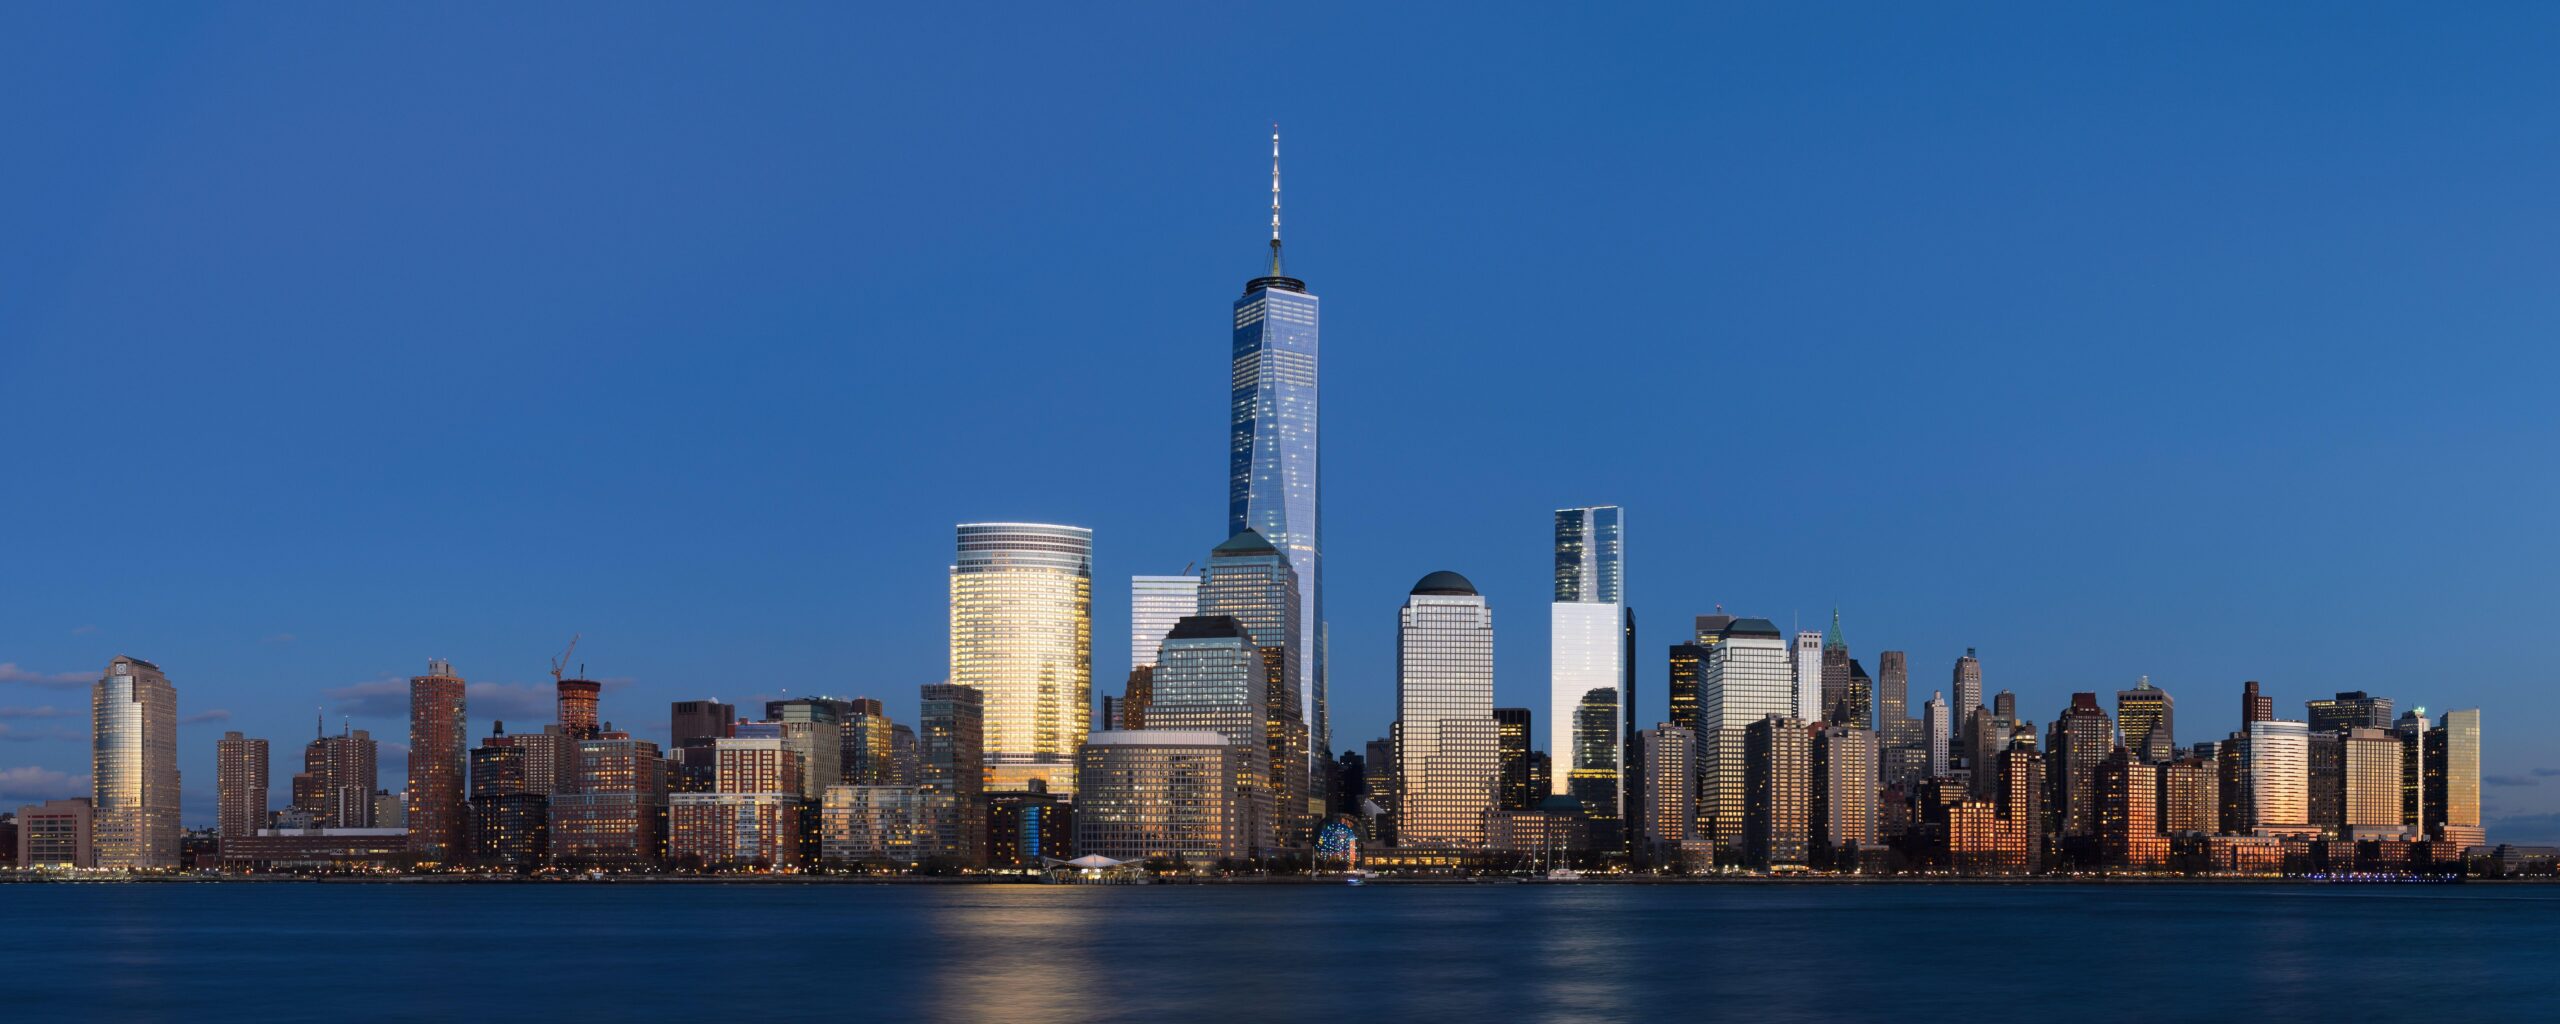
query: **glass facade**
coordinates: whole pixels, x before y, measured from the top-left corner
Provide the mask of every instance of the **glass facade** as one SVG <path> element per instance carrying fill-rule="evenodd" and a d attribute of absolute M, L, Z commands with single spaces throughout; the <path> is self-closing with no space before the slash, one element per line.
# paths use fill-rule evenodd
<path fill-rule="evenodd" d="M 1183 619 L 1168 635 L 1154 673 L 1154 691 L 1147 713 L 1148 729 L 1216 732 L 1239 745 L 1237 799 L 1245 836 L 1253 847 L 1278 846 L 1269 738 L 1265 726 L 1268 662 L 1246 629 L 1232 617 L 1203 615 Z"/>
<path fill-rule="evenodd" d="M 2174 700 L 2167 692 L 2151 685 L 2147 677 L 2143 677 L 2135 688 L 2117 692 L 2117 720 L 2126 748 L 2145 762 L 2158 763 L 2173 759 L 2177 753 L 2174 738 Z"/>
<path fill-rule="evenodd" d="M 1745 802 L 1744 729 L 1770 715 L 1793 716 L 1799 689 L 1788 645 L 1776 627 L 1766 619 L 1744 618 L 1727 623 L 1709 652 L 1702 683 L 1700 731 L 1698 737 L 1699 798 L 1697 838 L 1739 848 L 1742 842 Z M 1806 633 L 1818 653 L 1820 634 Z"/>
<path fill-rule="evenodd" d="M 180 814 L 176 690 L 157 667 L 140 659 L 116 657 L 93 688 L 92 846 L 97 867 L 139 870 L 166 869 L 179 867 Z"/>
<path fill-rule="evenodd" d="M 1188 575 L 1170 576 L 1140 576 L 1131 577 L 1131 668 L 1154 665 L 1164 637 L 1180 619 L 1200 612 L 1200 578 Z"/>
<path fill-rule="evenodd" d="M 2307 826 L 2310 822 L 2308 726 L 2303 722 L 2264 720 L 2249 723 L 2248 767 L 2253 829 Z"/>
<path fill-rule="evenodd" d="M 1299 585 L 1300 718 L 1310 729 L 1312 751 L 1330 756 L 1319 487 L 1318 299 L 1297 279 L 1279 276 L 1276 260 L 1272 275 L 1251 281 L 1233 307 L 1230 463 L 1228 535 L 1255 530 L 1289 559 Z"/>
<path fill-rule="evenodd" d="M 1550 753 L 1568 768 L 1551 781 L 1554 793 L 1570 793 L 1575 772 L 1606 768 L 1613 784 L 1621 767 L 1621 736 L 1616 727 L 1593 736 L 1606 741 L 1602 759 L 1587 764 L 1578 744 L 1578 710 L 1591 690 L 1607 688 L 1615 692 L 1627 684 L 1629 672 L 1625 639 L 1623 510 L 1615 505 L 1560 509 L 1554 513 L 1554 591 L 1551 609 Z M 1616 794 L 1611 792 L 1605 811 L 1610 816 L 1617 815 Z"/>
<path fill-rule="evenodd" d="M 1313 761 L 1299 682 L 1302 677 L 1299 625 L 1302 602 L 1297 574 L 1288 559 L 1255 530 L 1237 533 L 1213 549 L 1198 596 L 1198 615 L 1230 617 L 1245 629 L 1263 662 L 1255 699 L 1263 715 L 1264 760 L 1271 776 L 1267 786 L 1277 815 L 1273 825 L 1292 842 L 1302 845 L 1312 839 L 1314 817 L 1322 808 L 1309 806 Z M 1149 713 L 1164 692 L 1161 678 L 1150 679 Z"/>
<path fill-rule="evenodd" d="M 1017 790 L 1038 777 L 1054 791 L 1073 793 L 1076 751 L 1090 728 L 1092 532 L 1082 527 L 1019 523 L 984 523 L 959 525 L 957 558 L 950 571 L 950 682 L 977 690 L 984 700 L 984 767 L 987 785 Z"/>
<path fill-rule="evenodd" d="M 1091 734 L 1080 754 L 1080 794 L 1075 803 L 1076 851 L 1116 859 L 1179 858 L 1197 867 L 1224 857 L 1241 857 L 1248 853 L 1235 779 L 1242 768 L 1243 749 L 1216 732 L 1150 729 Z"/>

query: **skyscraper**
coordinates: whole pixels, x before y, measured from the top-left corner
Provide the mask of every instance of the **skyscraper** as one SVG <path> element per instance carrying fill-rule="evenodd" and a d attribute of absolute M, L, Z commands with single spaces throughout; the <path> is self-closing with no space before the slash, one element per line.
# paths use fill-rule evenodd
<path fill-rule="evenodd" d="M 1806 721 L 1823 720 L 1845 721 L 1848 706 L 1851 680 L 1851 658 L 1841 626 L 1839 610 L 1835 608 L 1829 632 L 1824 638 L 1820 654 L 1819 682 L 1820 688 L 1820 714 Z"/>
<path fill-rule="evenodd" d="M 562 732 L 572 741 L 594 737 L 600 733 L 599 707 L 602 684 L 597 681 L 573 678 L 555 680 L 557 719 Z"/>
<path fill-rule="evenodd" d="M 292 805 L 320 827 L 347 828 L 374 827 L 373 798 L 379 788 L 378 745 L 366 730 L 354 730 L 343 727 L 340 735 L 317 735 L 304 749 L 303 770 L 291 779 Z"/>
<path fill-rule="evenodd" d="M 1813 738 L 1812 820 L 1816 845 L 1836 855 L 1879 844 L 1876 815 L 1878 737 L 1874 731 L 1854 726 L 1831 725 Z"/>
<path fill-rule="evenodd" d="M 1670 645 L 1668 652 L 1667 694 L 1670 724 L 1693 731 L 1698 727 L 1698 700 L 1708 646 L 1695 643 Z"/>
<path fill-rule="evenodd" d="M 1614 727 L 1607 731 L 1605 748 L 1595 748 L 1596 760 L 1586 768 L 1584 752 L 1577 743 L 1577 714 L 1592 690 L 1606 688 L 1616 693 L 1626 683 L 1623 512 L 1617 505 L 1558 509 L 1554 514 L 1554 588 L 1551 609 L 1550 752 L 1568 767 L 1553 783 L 1555 793 L 1568 793 L 1574 771 L 1606 769 L 1612 781 L 1609 814 L 1616 815 L 1614 783 L 1619 766 L 1621 738 Z M 1601 734 L 1592 733 L 1593 742 L 1601 742 Z"/>
<path fill-rule="evenodd" d="M 918 739 L 922 784 L 953 795 L 949 819 L 939 823 L 941 834 L 938 844 L 940 853 L 973 865 L 982 861 L 987 841 L 984 793 L 984 705 L 982 695 L 970 687 L 951 684 L 927 684 L 920 688 Z"/>
<path fill-rule="evenodd" d="M 1485 817 L 1494 807 L 1498 781 L 1498 740 L 1493 714 L 1493 631 L 1488 604 L 1469 580 L 1455 572 L 1437 571 L 1418 580 L 1400 613 L 1397 677 L 1399 803 L 1396 826 L 1401 845 L 1479 848 L 1486 842 Z"/>
<path fill-rule="evenodd" d="M 1824 639 L 1821 631 L 1797 631 L 1788 650 L 1793 690 L 1791 699 L 1793 716 L 1808 721 L 1819 720 L 1830 706 L 1825 697 L 1823 673 Z"/>
<path fill-rule="evenodd" d="M 1800 868 L 1807 865 L 1813 831 L 1811 814 L 1813 779 L 1810 723 L 1788 716 L 1770 715 L 1744 729 L 1745 792 L 1744 831 L 1746 849 L 1755 864 L 1768 869 Z"/>
<path fill-rule="evenodd" d="M 1618 819 L 1620 774 L 1615 762 L 1620 746 L 1615 742 L 1620 721 L 1617 687 L 1596 687 L 1586 693 L 1574 711 L 1570 767 L 1567 773 L 1567 794 L 1578 800 L 1585 814 L 1595 822 Z"/>
<path fill-rule="evenodd" d="M 466 684 L 444 659 L 430 660 L 427 674 L 411 678 L 408 777 L 409 848 L 427 862 L 452 862 L 462 859 L 466 851 L 467 827 L 465 796 L 467 753 L 465 702 Z"/>
<path fill-rule="evenodd" d="M 469 752 L 471 861 L 478 867 L 522 871 L 537 867 L 548 854 L 549 793 L 531 784 L 525 772 L 525 749 L 507 742 L 502 731 Z"/>
<path fill-rule="evenodd" d="M 1052 792 L 1073 795 L 1078 750 L 1090 725 L 1092 533 L 1084 527 L 1023 523 L 960 524 L 957 558 L 950 570 L 950 683 L 977 689 L 985 700 L 985 782 L 997 788 L 1020 789 L 1032 778 L 1043 778 Z"/>
<path fill-rule="evenodd" d="M 2254 680 L 2247 680 L 2244 685 L 2241 701 L 2243 718 L 2241 729 L 2245 732 L 2252 723 L 2274 720 L 2272 697 L 2260 694 L 2260 684 Z"/>
<path fill-rule="evenodd" d="M 1680 844 L 1691 837 L 1695 822 L 1695 738 L 1690 729 L 1666 722 L 1646 732 L 1640 745 L 1643 761 L 1641 768 L 1647 778 L 1646 790 L 1650 795 L 1640 827 L 1640 848 L 1659 852 L 1654 859 L 1657 863 L 1675 854 Z"/>
<path fill-rule="evenodd" d="M 2456 852 L 2486 842 L 2481 815 L 2480 714 L 2477 708 L 2444 712 L 2435 729 L 2429 731 L 2424 768 L 2426 799 L 2426 835 Z"/>
<path fill-rule="evenodd" d="M 2056 742 L 2048 754 L 2048 775 L 2056 792 L 2050 806 L 2058 825 L 2054 831 L 2065 837 L 2095 836 L 2098 828 L 2096 770 L 2114 748 L 2114 730 L 2094 692 L 2073 693 L 2069 705 L 2053 725 Z"/>
<path fill-rule="evenodd" d="M 1181 618 L 1199 613 L 1200 578 L 1192 575 L 1157 576 L 1141 575 L 1131 577 L 1131 664 L 1133 668 L 1153 665 L 1165 636 Z"/>
<path fill-rule="evenodd" d="M 2338 732 L 2360 727 L 2387 730 L 2392 727 L 2394 703 L 2389 697 L 2373 697 L 2361 690 L 2335 693 L 2334 698 L 2306 701 L 2309 728 L 2315 732 Z"/>
<path fill-rule="evenodd" d="M 93 790 L 92 843 L 96 866 L 101 868 L 143 870 L 179 867 L 180 816 L 179 771 L 177 760 L 177 693 L 157 665 L 121 654 L 112 660 L 101 679 L 93 685 Z"/>
<path fill-rule="evenodd" d="M 1313 773 L 1299 684 L 1302 677 L 1297 616 L 1302 609 L 1296 574 L 1288 559 L 1254 529 L 1236 533 L 1211 550 L 1206 576 L 1197 593 L 1197 615 L 1229 617 L 1246 632 L 1260 666 L 1255 674 L 1255 706 L 1262 709 L 1263 721 L 1259 734 L 1266 748 L 1251 759 L 1267 769 L 1270 779 L 1266 790 L 1278 842 L 1311 841 L 1316 809 L 1308 805 Z M 1161 663 L 1153 671 L 1148 707 L 1142 711 L 1150 727 L 1196 728 L 1201 726 L 1165 726 L 1156 720 L 1156 710 L 1168 693 Z"/>
<path fill-rule="evenodd" d="M 1799 691 L 1786 640 L 1769 619 L 1739 618 L 1726 625 L 1710 653 L 1703 681 L 1701 728 L 1698 738 L 1699 801 L 1697 838 L 1740 850 L 1743 844 L 1745 797 L 1745 730 L 1753 723 L 1771 716 L 1793 717 Z"/>
<path fill-rule="evenodd" d="M 1903 651 L 1884 651 L 1879 654 L 1877 699 L 1878 713 L 1875 729 L 1883 746 L 1892 746 L 1910 743 L 1914 724 L 1909 717 L 1907 656 Z"/>
<path fill-rule="evenodd" d="M 217 742 L 217 832 L 224 841 L 251 834 L 267 825 L 269 798 L 269 743 L 263 739 L 249 738 L 239 731 L 230 731 Z"/>
<path fill-rule="evenodd" d="M 2310 825 L 2308 724 L 2265 719 L 2250 723 L 2247 761 L 2251 813 L 2250 826 L 2258 831 L 2302 829 Z"/>
<path fill-rule="evenodd" d="M 2117 692 L 2117 721 L 2125 746 L 2139 761 L 2156 764 L 2174 759 L 2177 753 L 2174 738 L 2174 699 L 2165 691 L 2154 687 L 2144 675 L 2135 688 Z"/>
<path fill-rule="evenodd" d="M 1931 698 L 1924 703 L 1923 726 L 1926 748 L 1927 776 L 1933 778 L 1943 776 L 1948 773 L 1952 734 L 1950 708 L 1942 694 L 1933 692 Z"/>
<path fill-rule="evenodd" d="M 1280 227 L 1279 137 L 1275 126 L 1272 137 L 1273 159 L 1269 274 L 1249 280 L 1233 309 L 1228 534 L 1254 529 L 1289 558 L 1298 580 L 1301 719 L 1310 729 L 1310 748 L 1320 756 L 1330 757 L 1319 487 L 1319 302 L 1302 280 L 1282 274 Z"/>
<path fill-rule="evenodd" d="M 1508 810 L 1523 810 L 1533 808 L 1548 795 L 1545 785 L 1532 790 L 1530 761 L 1533 712 L 1528 708 L 1494 708 L 1494 716 L 1497 728 L 1497 744 L 1501 778 L 1498 807 Z"/>
<path fill-rule="evenodd" d="M 658 862 L 667 835 L 668 773 L 666 761 L 656 743 L 630 738 L 627 733 L 612 732 L 573 742 L 572 792 L 556 793 L 551 799 L 549 850 L 557 862 L 570 866 L 644 867 Z M 716 788 L 711 777 L 713 745 L 727 733 L 703 739 L 705 774 L 701 793 Z M 683 741 L 696 738 L 679 732 Z"/>
<path fill-rule="evenodd" d="M 2167 861 L 2168 843 L 2158 824 L 2158 769 L 2128 748 L 2117 748 L 2102 762 L 2096 772 L 2097 814 L 2102 859 L 2107 865 L 2140 869 L 2161 867 Z"/>
<path fill-rule="evenodd" d="M 1952 674 L 1951 686 L 1954 697 L 1951 721 L 1954 732 L 1961 733 L 1983 701 L 1981 664 L 1975 649 L 1969 647 L 1965 655 L 1956 660 Z"/>
<path fill-rule="evenodd" d="M 1232 780 L 1241 826 L 1248 848 L 1272 848 L 1280 845 L 1266 723 L 1267 659 L 1252 633 L 1232 616 L 1203 614 L 1184 618 L 1168 633 L 1155 673 L 1156 692 L 1148 713 L 1149 729 L 1210 732 L 1222 735 L 1240 748 L 1236 762 L 1240 776 Z M 1291 774 L 1302 779 L 1305 771 L 1293 765 Z"/>

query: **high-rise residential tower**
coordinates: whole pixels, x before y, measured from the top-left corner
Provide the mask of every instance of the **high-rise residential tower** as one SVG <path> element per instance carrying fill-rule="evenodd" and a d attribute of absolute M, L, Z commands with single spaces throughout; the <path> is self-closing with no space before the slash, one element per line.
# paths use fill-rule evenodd
<path fill-rule="evenodd" d="M 2071 703 L 2053 725 L 2054 744 L 2047 754 L 2049 780 L 2055 792 L 2049 808 L 2058 825 L 2053 831 L 2065 837 L 2095 836 L 2098 829 L 2096 770 L 2114 748 L 2114 729 L 2094 692 L 2073 693 Z"/>
<path fill-rule="evenodd" d="M 1499 770 L 1497 729 L 1493 714 L 1493 629 L 1488 605 L 1471 582 L 1457 573 L 1439 570 L 1417 581 L 1400 613 L 1397 673 L 1397 835 L 1401 845 L 1476 848 L 1486 842 L 1485 819 L 1496 803 Z"/>
<path fill-rule="evenodd" d="M 1319 302 L 1302 280 L 1282 274 L 1280 227 L 1279 137 L 1275 126 L 1272 138 L 1273 160 L 1269 273 L 1249 280 L 1233 307 L 1228 534 L 1255 530 L 1288 557 L 1297 577 L 1300 595 L 1299 630 L 1301 718 L 1310 730 L 1310 748 L 1319 756 L 1330 757 L 1319 488 Z"/>
<path fill-rule="evenodd" d="M 1982 705 L 1983 700 L 1981 664 L 1975 648 L 1968 648 L 1966 654 L 1956 660 L 1952 674 L 1951 687 L 1954 698 L 1951 721 L 1955 732 L 1961 733 L 1974 714 Z"/>
<path fill-rule="evenodd" d="M 937 827 L 940 834 L 937 844 L 940 853 L 974 864 L 982 860 L 987 842 L 984 759 L 984 704 L 982 695 L 970 687 L 951 684 L 927 684 L 920 688 L 917 744 L 919 753 L 921 785 L 953 796 L 951 813 Z"/>
<path fill-rule="evenodd" d="M 318 735 L 304 748 L 304 770 L 291 778 L 292 805 L 317 826 L 337 828 L 365 828 L 377 825 L 372 802 L 378 787 L 378 745 L 366 731 L 343 727 L 340 735 Z"/>
<path fill-rule="evenodd" d="M 1554 514 L 1554 585 L 1551 609 L 1550 733 L 1549 752 L 1569 769 L 1555 774 L 1553 793 L 1567 793 L 1572 771 L 1584 769 L 1582 752 L 1576 743 L 1577 715 L 1590 691 L 1603 688 L 1619 692 L 1627 683 L 1629 666 L 1625 655 L 1624 551 L 1623 510 L 1615 505 L 1559 509 Z M 1611 729 L 1603 759 L 1613 781 L 1620 766 L 1620 736 Z"/>
<path fill-rule="evenodd" d="M 221 839 L 227 841 L 249 835 L 266 826 L 269 806 L 269 745 L 266 740 L 246 737 L 242 732 L 231 731 L 217 742 L 217 831 Z"/>
<path fill-rule="evenodd" d="M 180 774 L 177 762 L 177 693 L 159 667 L 137 658 L 118 655 L 93 687 L 93 848 L 96 867 L 141 870 L 178 868 L 180 856 Z"/>
<path fill-rule="evenodd" d="M 444 659 L 430 660 L 427 674 L 410 678 L 410 715 L 408 773 L 408 837 L 410 849 L 423 860 L 449 863 L 461 860 L 466 853 L 467 827 L 465 792 L 468 751 L 465 712 L 466 683 Z"/>
<path fill-rule="evenodd" d="M 1091 677 L 1092 532 L 1084 527 L 1026 523 L 976 523 L 957 526 L 957 558 L 950 570 L 950 682 L 977 690 L 985 701 L 985 768 L 987 785 L 1003 789 L 1024 789 L 1031 778 L 1045 779 L 1049 791 L 1071 796 L 1076 785 L 1078 752 L 1090 725 Z"/>
<path fill-rule="evenodd" d="M 2254 680 L 2245 681 L 2241 700 L 2243 717 L 2242 730 L 2246 731 L 2250 725 L 2257 722 L 2274 720 L 2273 697 L 2260 693 L 2260 684 Z"/>
<path fill-rule="evenodd" d="M 1828 707 L 1823 677 L 1824 637 L 1820 631 L 1803 630 L 1794 634 L 1792 645 L 1787 648 L 1793 688 L 1791 715 L 1803 720 L 1812 721 L 1821 719 Z"/>
<path fill-rule="evenodd" d="M 1925 762 L 1928 777 L 1934 778 L 1946 775 L 1948 771 L 1951 746 L 1952 729 L 1950 707 L 1941 694 L 1933 692 L 1931 698 L 1924 703 L 1923 728 L 1926 756 Z"/>
<path fill-rule="evenodd" d="M 2126 748 L 2139 762 L 2155 764 L 2173 760 L 2177 754 L 2174 737 L 2174 700 L 2166 691 L 2155 688 L 2144 675 L 2134 689 L 2117 691 L 2117 722 Z"/>

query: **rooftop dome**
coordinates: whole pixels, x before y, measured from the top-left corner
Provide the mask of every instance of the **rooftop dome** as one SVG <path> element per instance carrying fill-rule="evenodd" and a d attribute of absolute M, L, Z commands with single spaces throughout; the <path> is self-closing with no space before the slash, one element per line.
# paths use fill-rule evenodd
<path fill-rule="evenodd" d="M 1444 570 L 1431 573 L 1422 578 L 1410 592 L 1415 595 L 1441 595 L 1474 596 L 1479 592 L 1468 579 L 1458 573 Z"/>

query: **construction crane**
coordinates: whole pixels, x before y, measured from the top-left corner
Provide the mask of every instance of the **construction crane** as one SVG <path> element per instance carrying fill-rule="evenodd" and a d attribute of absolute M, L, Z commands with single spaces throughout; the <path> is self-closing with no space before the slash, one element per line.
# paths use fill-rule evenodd
<path fill-rule="evenodd" d="M 583 634 L 573 634 L 573 638 L 562 654 L 553 660 L 551 672 L 556 684 L 563 679 L 569 660 Z"/>

